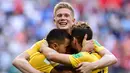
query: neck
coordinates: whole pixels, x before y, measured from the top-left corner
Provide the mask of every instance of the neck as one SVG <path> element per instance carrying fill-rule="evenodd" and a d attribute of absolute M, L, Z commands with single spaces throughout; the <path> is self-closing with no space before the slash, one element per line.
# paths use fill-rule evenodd
<path fill-rule="evenodd" d="M 69 29 L 65 30 L 71 35 L 71 30 Z"/>

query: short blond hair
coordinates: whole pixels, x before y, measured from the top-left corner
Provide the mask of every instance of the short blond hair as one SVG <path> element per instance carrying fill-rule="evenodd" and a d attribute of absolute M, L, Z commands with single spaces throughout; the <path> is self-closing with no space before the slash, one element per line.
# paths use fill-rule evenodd
<path fill-rule="evenodd" d="M 76 23 L 76 24 L 72 26 L 72 29 L 76 29 L 74 28 L 79 29 L 86 29 L 90 28 L 91 29 L 88 23 L 86 22 L 80 21 Z"/>
<path fill-rule="evenodd" d="M 71 4 L 70 4 L 66 2 L 60 2 L 57 4 L 56 5 L 54 8 L 54 13 L 53 11 L 55 17 L 55 15 L 57 10 L 62 9 L 60 8 L 65 8 L 69 9 L 72 13 L 73 18 L 74 16 L 74 10 Z"/>

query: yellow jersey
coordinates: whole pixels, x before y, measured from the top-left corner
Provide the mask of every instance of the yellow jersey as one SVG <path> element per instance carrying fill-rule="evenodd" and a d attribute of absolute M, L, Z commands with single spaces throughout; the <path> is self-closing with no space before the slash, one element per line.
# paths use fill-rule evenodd
<path fill-rule="evenodd" d="M 43 39 L 43 40 L 37 42 L 31 47 L 32 48 L 25 51 L 30 55 L 30 56 L 35 53 L 38 52 L 39 52 L 40 49 L 42 44 L 46 42 L 47 41 Z"/>
<path fill-rule="evenodd" d="M 94 42 L 94 50 L 95 52 L 99 52 L 103 50 L 105 48 L 103 46 L 99 44 L 96 40 L 92 41 Z"/>
<path fill-rule="evenodd" d="M 46 73 L 50 73 L 51 71 L 54 67 L 54 66 L 58 65 L 56 64 L 52 65 L 46 58 L 44 55 L 39 52 L 40 48 L 42 44 L 43 43 L 47 40 L 42 40 L 37 42 L 31 47 L 32 48 L 25 51 L 30 55 L 30 57 L 29 62 L 31 66 L 32 66 L 36 69 L 42 72 Z"/>
<path fill-rule="evenodd" d="M 30 58 L 29 62 L 31 65 L 32 66 L 36 69 L 42 72 L 49 73 L 50 73 L 53 68 L 53 67 L 49 61 L 48 61 L 44 55 L 39 52 L 38 52 L 34 53 L 34 54 L 30 56 Z"/>
<path fill-rule="evenodd" d="M 78 64 L 82 62 L 94 62 L 100 59 L 102 57 L 100 56 L 96 53 L 92 53 L 90 54 L 87 52 L 79 52 L 81 53 L 70 55 L 69 58 L 71 63 L 74 68 L 77 67 Z M 105 68 L 93 70 L 92 73 L 108 73 L 108 67 L 105 67 Z"/>
<path fill-rule="evenodd" d="M 94 62 L 100 59 L 102 57 L 96 53 L 91 53 L 91 54 L 87 52 L 79 52 L 81 53 L 70 55 L 69 58 L 71 63 L 74 68 L 77 67 L 78 64 L 82 62 Z M 104 47 L 100 45 L 97 41 L 94 40 L 94 50 L 97 52 L 99 52 L 103 50 L 104 48 Z M 105 68 L 93 70 L 92 73 L 108 73 L 108 67 L 105 67 Z"/>

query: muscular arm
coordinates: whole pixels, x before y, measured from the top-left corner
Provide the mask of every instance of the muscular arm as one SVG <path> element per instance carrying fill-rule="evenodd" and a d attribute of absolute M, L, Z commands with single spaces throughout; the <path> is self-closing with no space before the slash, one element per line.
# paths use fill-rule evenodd
<path fill-rule="evenodd" d="M 92 63 L 95 67 L 97 69 L 97 68 L 101 68 L 115 64 L 117 62 L 117 58 L 109 51 L 107 49 L 100 45 L 97 41 L 94 40 L 95 51 L 96 50 L 96 52 L 98 52 L 99 55 L 103 57 L 98 61 Z M 102 49 L 103 48 L 103 49 Z M 102 49 L 102 50 L 101 49 Z"/>
<path fill-rule="evenodd" d="M 54 68 L 51 72 L 54 73 L 75 73 L 75 70 L 71 67 L 73 66 L 66 66 L 62 64 L 72 65 L 71 64 L 71 63 L 69 59 L 69 55 L 65 54 L 58 53 L 58 52 L 46 46 L 42 46 L 40 50 L 42 54 L 43 53 L 45 55 L 48 60 L 60 63 L 63 63 L 61 64 L 60 64 Z"/>
<path fill-rule="evenodd" d="M 58 52 L 46 46 L 43 45 L 45 44 L 43 44 L 40 50 L 49 60 L 60 63 L 65 64 L 69 64 L 70 66 L 71 63 L 69 59 L 69 55 L 65 54 L 58 53 Z"/>
<path fill-rule="evenodd" d="M 17 56 L 13 61 L 13 65 L 18 68 L 18 69 L 24 73 L 41 73 L 41 72 L 32 67 L 29 63 L 28 60 L 31 54 L 32 54 L 38 51 L 38 48 L 40 48 L 40 45 L 43 44 L 41 43 L 45 41 L 39 41 L 33 45 L 30 49 L 26 50 L 26 52 L 24 52 Z M 27 51 L 28 51 L 28 52 L 27 53 Z"/>
<path fill-rule="evenodd" d="M 39 71 L 34 68 L 30 65 L 28 61 L 29 57 L 29 56 L 30 55 L 25 52 L 22 53 L 15 58 L 12 63 L 12 64 L 22 72 L 25 73 L 43 73 Z"/>
<path fill-rule="evenodd" d="M 92 63 L 94 65 L 95 69 L 100 68 L 101 68 L 115 64 L 117 62 L 117 58 L 109 51 L 108 51 L 105 47 L 102 51 L 98 52 L 100 56 L 101 54 L 102 58 L 101 59 L 97 61 Z"/>
<path fill-rule="evenodd" d="M 117 61 L 116 57 L 109 51 L 98 43 L 99 42 L 94 42 L 95 48 L 94 48 L 97 53 L 101 56 L 103 57 L 97 61 L 89 63 L 90 62 L 85 62 L 81 63 L 78 65 L 78 69 L 76 69 L 84 72 L 88 72 L 94 69 L 97 69 L 107 67 L 107 66 L 115 64 Z M 87 41 L 85 39 L 83 42 L 85 46 L 86 45 L 90 46 L 92 44 L 87 44 Z M 88 48 L 88 47 L 87 46 L 87 48 Z M 85 43 L 86 43 L 86 44 L 85 44 Z"/>

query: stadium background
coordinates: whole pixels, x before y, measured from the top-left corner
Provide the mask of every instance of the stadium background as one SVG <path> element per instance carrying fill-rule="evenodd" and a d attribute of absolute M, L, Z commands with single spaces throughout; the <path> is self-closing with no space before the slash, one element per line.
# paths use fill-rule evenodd
<path fill-rule="evenodd" d="M 16 68 L 11 65 L 12 60 L 19 54 L 30 47 L 33 44 L 37 41 L 43 39 L 51 29 L 55 28 L 55 26 L 53 23 L 53 8 L 55 4 L 61 1 L 66 1 L 70 3 L 71 3 L 75 10 L 75 14 L 76 20 L 80 20 L 88 22 L 93 30 L 94 34 L 94 39 L 96 39 L 110 51 L 118 58 L 118 63 L 110 67 L 109 72 L 110 73 L 130 73 L 130 0 L 0 0 L 0 73 L 19 73 L 19 72 Z"/>

